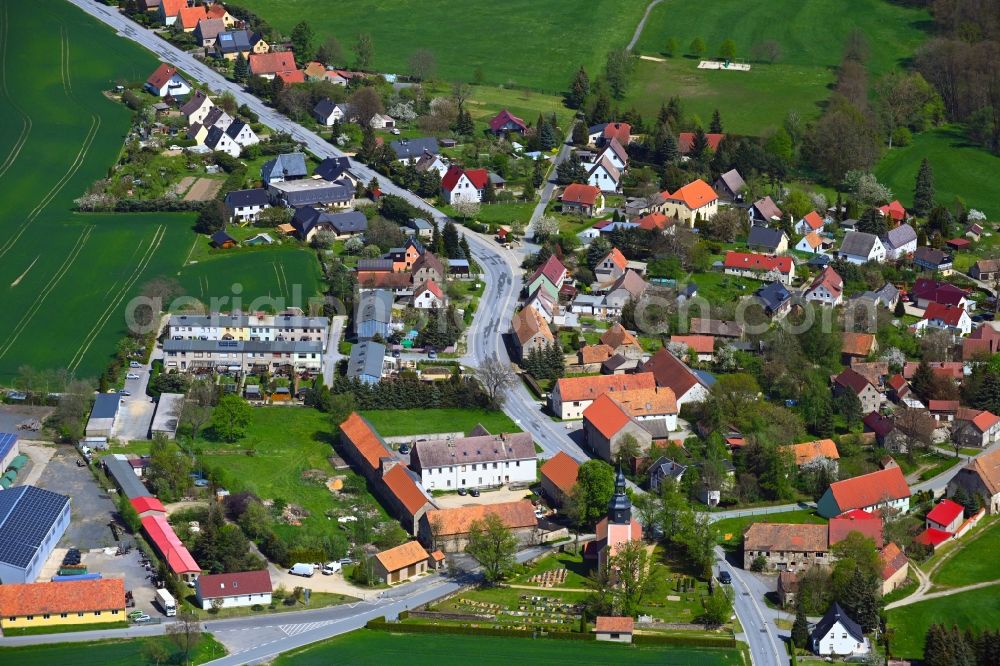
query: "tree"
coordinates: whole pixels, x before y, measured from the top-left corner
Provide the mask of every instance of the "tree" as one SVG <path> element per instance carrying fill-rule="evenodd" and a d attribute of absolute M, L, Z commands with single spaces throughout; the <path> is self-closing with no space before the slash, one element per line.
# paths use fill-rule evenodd
<path fill-rule="evenodd" d="M 143 657 L 146 662 L 150 662 L 157 666 L 168 661 L 171 655 L 169 650 L 163 642 L 159 640 L 147 640 L 143 645 Z"/>
<path fill-rule="evenodd" d="M 933 170 L 926 156 L 921 163 L 916 179 L 913 203 L 913 209 L 915 214 L 921 217 L 925 215 L 933 208 L 935 195 L 933 176 Z"/>
<path fill-rule="evenodd" d="M 581 525 L 591 525 L 607 514 L 607 507 L 614 493 L 615 473 L 613 468 L 607 463 L 602 460 L 596 460 L 585 461 L 579 468 L 576 482 L 570 493 L 577 506 L 578 513 Z"/>
<path fill-rule="evenodd" d="M 772 64 L 781 58 L 782 54 L 782 50 L 780 44 L 774 40 L 764 40 L 764 41 L 753 44 L 750 50 L 750 55 L 753 60 L 760 62 L 765 62 Z"/>
<path fill-rule="evenodd" d="M 517 383 L 517 377 L 510 365 L 500 361 L 495 357 L 490 357 L 475 370 L 475 375 L 486 391 L 493 409 L 499 409 L 504 401 L 506 391 Z"/>
<path fill-rule="evenodd" d="M 226 214 L 222 202 L 218 201 L 209 201 L 204 204 L 201 209 L 195 223 L 194 229 L 197 233 L 209 235 L 225 229 L 226 223 Z"/>
<path fill-rule="evenodd" d="M 356 67 L 361 70 L 366 70 L 371 66 L 374 56 L 374 45 L 371 35 L 367 33 L 360 33 L 354 46 L 354 50 L 356 58 Z"/>
<path fill-rule="evenodd" d="M 808 620 L 804 603 L 798 602 L 796 608 L 795 618 L 791 632 L 791 641 L 796 648 L 803 649 L 807 647 L 810 635 Z"/>
<path fill-rule="evenodd" d="M 615 453 L 614 460 L 617 467 L 630 467 L 632 460 L 642 456 L 642 450 L 638 441 L 632 434 L 626 433 L 621 439 L 618 449 Z"/>
<path fill-rule="evenodd" d="M 242 53 L 239 53 L 234 64 L 234 79 L 239 83 L 244 84 L 249 80 L 250 72 L 247 60 Z"/>
<path fill-rule="evenodd" d="M 721 44 L 719 54 L 720 58 L 726 61 L 731 61 L 735 59 L 736 53 L 736 44 L 734 40 L 730 38 L 726 38 Z"/>
<path fill-rule="evenodd" d="M 548 151 L 555 147 L 557 143 L 554 128 L 549 122 L 545 121 L 544 117 L 540 116 L 536 131 L 538 135 L 539 146 L 544 151 Z"/>
<path fill-rule="evenodd" d="M 566 97 L 566 104 L 569 108 L 576 109 L 582 109 L 586 100 L 590 93 L 590 83 L 589 78 L 584 67 L 581 65 L 570 85 L 570 89 Z"/>
<path fill-rule="evenodd" d="M 570 157 L 559 164 L 556 170 L 557 183 L 561 185 L 566 185 L 572 183 L 587 183 L 587 172 L 578 155 L 574 152 Z"/>
<path fill-rule="evenodd" d="M 700 58 L 706 50 L 705 41 L 700 37 L 695 37 L 690 44 L 689 49 L 690 54 L 697 58 Z"/>
<path fill-rule="evenodd" d="M 227 442 L 235 442 L 244 436 L 251 421 L 252 411 L 248 403 L 238 395 L 229 394 L 222 397 L 215 408 L 212 418 L 213 433 L 217 438 Z"/>
<path fill-rule="evenodd" d="M 339 41 L 335 36 L 330 35 L 324 41 L 317 50 L 317 59 L 324 64 L 329 65 L 344 65 L 345 59 L 343 49 Z"/>
<path fill-rule="evenodd" d="M 821 117 L 806 136 L 803 148 L 803 156 L 832 182 L 840 182 L 848 171 L 855 169 L 869 170 L 875 163 L 880 154 L 880 140 L 877 129 L 871 118 L 843 96 L 835 94 Z"/>
<path fill-rule="evenodd" d="M 432 51 L 428 49 L 417 49 L 411 56 L 408 62 L 410 73 L 417 81 L 424 81 L 433 79 L 436 74 L 436 59 Z"/>
<path fill-rule="evenodd" d="M 177 646 L 182 656 L 185 665 L 190 664 L 191 654 L 200 641 L 202 630 L 200 622 L 195 614 L 179 610 L 175 621 L 168 624 L 166 631 L 169 640 Z"/>
<path fill-rule="evenodd" d="M 462 136 L 470 136 L 474 134 L 475 130 L 474 122 L 469 111 L 461 109 L 460 108 L 456 119 L 455 132 Z"/>
<path fill-rule="evenodd" d="M 723 133 L 723 126 L 719 110 L 715 109 L 713 113 L 709 131 L 716 134 Z"/>
<path fill-rule="evenodd" d="M 719 627 L 729 622 L 732 615 L 732 602 L 722 585 L 717 585 L 707 597 L 703 599 L 704 612 L 701 617 L 702 622 L 709 628 L 714 628 Z"/>
<path fill-rule="evenodd" d="M 883 605 L 881 590 L 881 561 L 874 540 L 857 532 L 850 532 L 846 538 L 831 547 L 832 554 L 837 558 L 833 571 L 832 580 L 836 598 L 852 618 L 861 625 L 866 633 L 875 629 L 878 625 L 880 612 Z"/>
<path fill-rule="evenodd" d="M 483 568 L 485 581 L 493 585 L 502 580 L 515 563 L 514 557 L 518 544 L 517 539 L 496 513 L 488 513 L 485 518 L 473 521 L 468 529 L 468 542 L 464 551 L 477 560 Z"/>
<path fill-rule="evenodd" d="M 612 50 L 607 54 L 605 68 L 605 76 L 613 98 L 622 99 L 626 95 L 634 64 L 633 56 L 626 48 Z"/>
<path fill-rule="evenodd" d="M 678 48 L 677 41 L 674 37 L 669 37 L 665 44 L 664 51 L 664 55 L 669 58 L 673 58 L 676 54 Z"/>
<path fill-rule="evenodd" d="M 635 540 L 619 545 L 615 553 L 608 560 L 607 565 L 613 573 L 614 587 L 613 594 L 615 612 L 623 616 L 632 617 L 637 613 L 640 602 L 650 586 L 650 567 L 645 545 L 642 541 Z"/>
<path fill-rule="evenodd" d="M 359 124 L 363 127 L 368 127 L 375 115 L 383 113 L 384 109 L 381 97 L 376 89 L 370 86 L 365 86 L 356 90 L 348 99 L 348 103 Z"/>
<path fill-rule="evenodd" d="M 290 39 L 297 61 L 302 62 L 311 59 L 313 52 L 313 46 L 314 34 L 310 24 L 304 20 L 294 26 L 290 35 Z"/>

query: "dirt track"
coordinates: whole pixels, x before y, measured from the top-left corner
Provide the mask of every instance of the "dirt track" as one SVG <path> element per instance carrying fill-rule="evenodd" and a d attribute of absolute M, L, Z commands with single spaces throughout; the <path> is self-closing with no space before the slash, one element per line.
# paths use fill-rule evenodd
<path fill-rule="evenodd" d="M 224 182 L 220 179 L 198 178 L 188 191 L 184 197 L 184 201 L 208 201 L 215 197 Z"/>

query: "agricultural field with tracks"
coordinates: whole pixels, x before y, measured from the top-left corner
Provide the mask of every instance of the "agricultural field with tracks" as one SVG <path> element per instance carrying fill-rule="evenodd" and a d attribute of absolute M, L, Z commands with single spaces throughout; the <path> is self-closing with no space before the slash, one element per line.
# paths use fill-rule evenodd
<path fill-rule="evenodd" d="M 258 253 L 260 264 L 221 256 L 210 266 L 198 266 L 178 275 L 193 242 L 193 214 L 80 214 L 72 212 L 73 201 L 116 162 L 129 124 L 129 111 L 102 94 L 119 82 L 142 81 L 158 63 L 151 54 L 91 20 L 67 3 L 56 0 L 0 4 L 0 203 L 0 300 L 6 308 L 0 324 L 0 385 L 12 383 L 18 367 L 66 368 L 80 376 L 99 375 L 125 328 L 124 307 L 147 280 L 158 276 L 179 277 L 194 297 L 203 298 L 197 276 L 219 276 L 208 283 L 208 290 L 227 296 L 234 281 L 243 283 L 245 297 L 290 292 L 293 281 L 302 281 L 304 291 L 315 294 L 319 269 L 314 254 L 304 251 L 279 253 L 270 258 Z M 274 265 L 284 266 L 280 287 Z"/>

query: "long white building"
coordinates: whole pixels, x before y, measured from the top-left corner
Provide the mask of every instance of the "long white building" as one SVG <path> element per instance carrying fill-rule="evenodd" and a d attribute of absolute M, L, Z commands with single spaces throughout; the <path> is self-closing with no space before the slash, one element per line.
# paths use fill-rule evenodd
<path fill-rule="evenodd" d="M 533 483 L 536 479 L 537 460 L 531 433 L 489 435 L 481 426 L 474 432 L 485 433 L 463 438 L 422 441 L 416 444 L 410 456 L 410 468 L 420 476 L 421 484 L 425 490 L 491 487 L 514 483 Z"/>
<path fill-rule="evenodd" d="M 259 313 L 251 314 L 236 313 L 232 314 L 213 313 L 206 315 L 175 315 L 170 317 L 168 324 L 168 337 L 174 340 L 206 340 L 215 341 L 226 340 L 249 341 L 299 341 L 303 342 L 320 341 L 324 349 L 328 335 L 329 323 L 325 317 L 309 317 L 296 312 L 287 312 L 275 315 Z"/>

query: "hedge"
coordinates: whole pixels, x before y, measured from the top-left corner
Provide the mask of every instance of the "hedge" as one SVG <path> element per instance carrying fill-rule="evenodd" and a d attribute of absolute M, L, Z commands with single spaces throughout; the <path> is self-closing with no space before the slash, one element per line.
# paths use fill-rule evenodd
<path fill-rule="evenodd" d="M 389 623 L 383 618 L 375 618 L 365 625 L 367 629 L 392 632 L 403 633 L 446 634 L 531 638 L 537 637 L 534 631 L 521 631 L 510 629 L 499 629 L 490 627 L 478 628 L 455 625 Z M 544 637 L 567 640 L 581 640 L 586 641 L 595 639 L 594 634 L 583 634 L 572 632 L 550 632 Z"/>
<path fill-rule="evenodd" d="M 633 643 L 641 645 L 668 645 L 694 647 L 721 648 L 734 648 L 738 646 L 735 638 L 727 637 L 666 635 L 636 634 L 633 638 Z"/>

